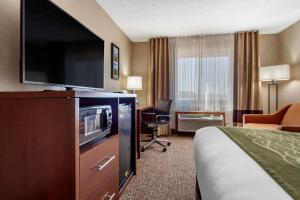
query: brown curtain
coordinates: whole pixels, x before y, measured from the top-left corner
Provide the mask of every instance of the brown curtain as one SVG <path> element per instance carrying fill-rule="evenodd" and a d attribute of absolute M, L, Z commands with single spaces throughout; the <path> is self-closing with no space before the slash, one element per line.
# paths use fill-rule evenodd
<path fill-rule="evenodd" d="M 262 113 L 259 101 L 259 40 L 259 36 L 258 32 L 239 32 L 235 34 L 234 48 L 235 50 L 234 57 L 234 100 L 233 121 L 234 125 L 241 125 L 243 118 L 243 114 L 249 114 Z"/>
<path fill-rule="evenodd" d="M 158 99 L 168 99 L 170 98 L 169 79 L 169 55 L 168 38 L 152 38 L 154 39 L 150 39 L 150 75 L 151 73 L 150 82 L 151 80 L 150 86 L 151 86 L 150 90 L 152 93 L 152 105 L 156 105 Z M 167 125 L 166 126 L 162 126 L 159 131 L 159 135 L 168 135 L 170 132 L 170 127 L 171 126 Z"/>
<path fill-rule="evenodd" d="M 158 99 L 168 99 L 170 98 L 169 87 L 169 59 L 168 42 L 168 38 L 152 38 L 154 39 L 150 39 L 150 65 L 152 77 L 152 86 L 153 84 L 152 91 L 152 96 L 153 104 L 156 105 Z"/>

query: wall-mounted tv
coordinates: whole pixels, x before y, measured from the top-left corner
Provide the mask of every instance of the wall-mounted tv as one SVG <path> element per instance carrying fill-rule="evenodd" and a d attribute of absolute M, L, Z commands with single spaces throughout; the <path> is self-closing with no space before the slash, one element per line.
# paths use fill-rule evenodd
<path fill-rule="evenodd" d="M 102 89 L 104 88 L 104 41 L 81 24 L 76 20 L 50 1 L 46 0 L 21 0 L 22 4 L 21 13 L 21 65 L 20 82 L 25 83 L 51 85 L 58 85 L 66 87 L 80 87 Z"/>

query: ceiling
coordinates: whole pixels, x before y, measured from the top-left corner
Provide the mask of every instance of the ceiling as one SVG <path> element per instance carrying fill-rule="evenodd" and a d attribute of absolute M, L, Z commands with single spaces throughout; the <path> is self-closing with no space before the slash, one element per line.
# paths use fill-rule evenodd
<path fill-rule="evenodd" d="M 258 30 L 263 34 L 268 34 L 280 32 L 300 19 L 300 0 L 96 0 L 100 5 L 111 17 L 115 22 L 133 42 L 137 42 L 146 41 L 152 37 L 168 36 L 169 37 L 193 35 L 216 34 L 221 34 L 232 33 L 237 31 L 254 30 Z"/>

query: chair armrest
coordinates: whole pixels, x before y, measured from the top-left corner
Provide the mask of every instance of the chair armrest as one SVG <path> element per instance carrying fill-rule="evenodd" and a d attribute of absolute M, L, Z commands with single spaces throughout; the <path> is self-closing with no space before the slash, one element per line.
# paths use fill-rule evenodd
<path fill-rule="evenodd" d="M 156 118 L 163 117 L 172 117 L 172 115 L 156 115 Z"/>
<path fill-rule="evenodd" d="M 288 105 L 274 113 L 270 114 L 247 114 L 243 115 L 243 125 L 248 123 L 252 123 L 269 124 L 280 124 L 286 112 L 289 108 L 292 105 Z"/>
<path fill-rule="evenodd" d="M 142 112 L 142 115 L 155 115 L 157 113 L 151 112 Z"/>
<path fill-rule="evenodd" d="M 160 114 L 155 116 L 156 118 L 156 123 L 159 124 L 158 120 L 159 120 L 160 117 L 166 117 L 171 118 L 172 116 L 173 115 Z"/>
<path fill-rule="evenodd" d="M 300 133 L 300 126 L 294 125 L 296 126 L 288 125 L 284 126 L 286 125 L 282 126 L 281 129 L 283 131 L 292 132 L 296 132 Z"/>

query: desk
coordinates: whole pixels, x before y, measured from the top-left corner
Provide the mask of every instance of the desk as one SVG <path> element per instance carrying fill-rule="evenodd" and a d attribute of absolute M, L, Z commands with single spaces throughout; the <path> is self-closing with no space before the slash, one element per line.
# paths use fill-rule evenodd
<path fill-rule="evenodd" d="M 137 147 L 137 156 L 138 160 L 140 158 L 141 148 L 141 141 L 140 137 L 141 133 L 141 126 L 142 112 L 151 110 L 152 108 L 153 110 L 153 106 L 139 106 L 137 109 L 137 133 L 136 137 L 137 145 L 136 143 Z"/>

